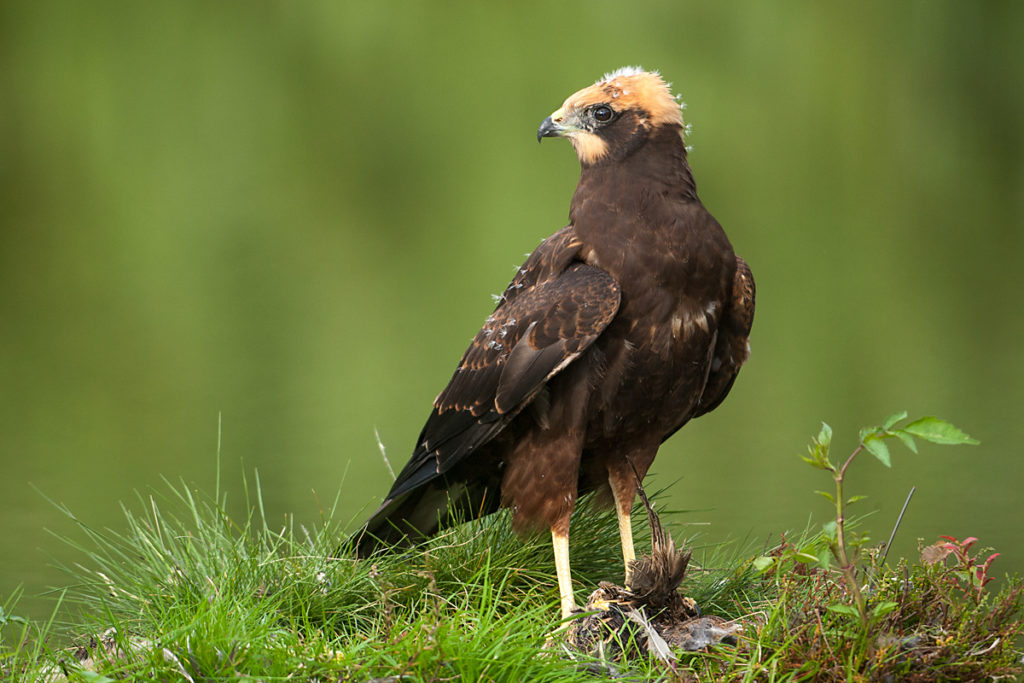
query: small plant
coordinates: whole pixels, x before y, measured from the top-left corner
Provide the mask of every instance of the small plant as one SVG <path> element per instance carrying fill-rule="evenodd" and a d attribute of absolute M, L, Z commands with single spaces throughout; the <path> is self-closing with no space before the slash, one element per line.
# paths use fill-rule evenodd
<path fill-rule="evenodd" d="M 846 508 L 864 496 L 845 497 L 844 486 L 848 469 L 858 455 L 866 450 L 887 467 L 891 467 L 891 456 L 887 441 L 896 438 L 914 453 L 918 452 L 915 437 L 937 444 L 975 444 L 979 443 L 951 424 L 935 417 L 924 417 L 908 423 L 901 427 L 896 426 L 907 418 L 907 411 L 891 414 L 880 426 L 868 427 L 860 431 L 859 444 L 838 468 L 829 458 L 832 439 L 832 428 L 825 422 L 809 448 L 809 456 L 802 457 L 804 461 L 831 474 L 834 482 L 834 494 L 823 491 L 817 492 L 831 502 L 835 509 L 835 520 L 824 527 L 829 540 L 828 547 L 837 562 L 854 603 L 853 608 L 865 629 L 880 610 L 884 614 L 888 606 L 876 606 L 874 614 L 869 614 L 856 573 L 856 552 L 860 543 L 848 541 L 846 525 Z M 837 605 L 834 611 L 849 612 L 849 606 Z"/>
<path fill-rule="evenodd" d="M 970 680 L 1013 678 L 1021 673 L 1021 655 L 1016 646 L 1024 625 L 1021 614 L 1024 586 L 1017 577 L 1008 577 L 1000 592 L 985 591 L 997 553 L 971 551 L 976 539 L 958 540 L 949 536 L 923 549 L 921 565 L 902 560 L 885 565 L 885 546 L 869 547 L 866 534 L 856 532 L 856 523 L 848 517 L 849 506 L 864 497 L 848 495 L 848 473 L 856 458 L 866 450 L 887 466 L 891 466 L 890 440 L 897 439 L 916 453 L 918 439 L 938 444 L 969 444 L 977 442 L 949 423 L 932 417 L 907 422 L 906 412 L 891 415 L 881 425 L 861 430 L 856 448 L 837 465 L 830 456 L 834 433 L 825 423 L 803 460 L 831 474 L 833 489 L 818 493 L 830 501 L 835 516 L 816 531 L 782 539 L 781 543 L 753 561 L 771 596 L 743 643 L 729 658 L 729 667 L 749 666 L 759 671 L 786 672 L 785 680 L 845 681 L 854 680 Z"/>
<path fill-rule="evenodd" d="M 956 564 L 950 571 L 965 594 L 972 595 L 977 603 L 981 601 L 984 587 L 995 578 L 988 574 L 992 564 L 1001 553 L 991 553 L 983 562 L 970 554 L 970 550 L 978 539 L 974 537 L 968 537 L 961 541 L 951 536 L 940 536 L 942 540 L 923 549 L 921 555 L 922 562 L 927 565 L 942 563 L 950 556 L 955 558 Z"/>

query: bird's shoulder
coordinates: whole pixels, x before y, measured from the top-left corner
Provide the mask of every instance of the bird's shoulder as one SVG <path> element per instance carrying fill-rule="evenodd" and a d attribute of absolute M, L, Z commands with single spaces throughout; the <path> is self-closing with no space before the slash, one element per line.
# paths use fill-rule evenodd
<path fill-rule="evenodd" d="M 619 308 L 621 298 L 619 285 L 608 273 L 578 260 L 581 243 L 570 226 L 549 237 L 528 257 L 464 353 L 449 383 L 438 395 L 407 470 L 421 472 L 425 465 L 440 475 L 499 433 L 537 394 L 550 379 L 579 357 L 609 325 Z M 395 486 L 401 486 L 401 474 Z"/>
<path fill-rule="evenodd" d="M 522 401 L 530 397 L 530 391 L 509 392 L 509 387 L 524 382 L 523 373 L 531 376 L 530 385 L 543 382 L 546 374 L 570 361 L 608 325 L 618 309 L 620 293 L 618 284 L 608 273 L 579 261 L 582 242 L 570 225 L 546 238 L 529 256 L 499 299 L 497 306 L 474 337 L 464 354 L 451 381 L 435 400 L 434 408 L 439 414 L 451 410 L 467 410 L 477 417 L 494 408 L 502 413 L 516 411 Z M 547 362 L 539 362 L 539 354 L 546 356 Z"/>
<path fill-rule="evenodd" d="M 527 294 L 536 287 L 560 275 L 574 261 L 578 259 L 583 243 L 573 225 L 568 225 L 546 238 L 530 253 L 498 300 L 496 311 L 513 302 L 523 294 Z"/>

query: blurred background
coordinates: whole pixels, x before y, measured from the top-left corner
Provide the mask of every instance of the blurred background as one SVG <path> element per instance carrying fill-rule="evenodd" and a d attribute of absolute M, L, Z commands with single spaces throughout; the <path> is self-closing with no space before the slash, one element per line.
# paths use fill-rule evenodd
<path fill-rule="evenodd" d="M 0 16 L 0 599 L 23 584 L 22 613 L 47 614 L 47 587 L 64 585 L 55 564 L 80 558 L 48 532 L 76 535 L 74 527 L 41 494 L 66 505 L 91 527 L 124 530 L 120 506 L 180 478 L 213 494 L 219 418 L 222 414 L 222 487 L 240 512 L 243 474 L 258 468 L 270 518 L 314 523 L 335 497 L 351 528 L 378 503 L 391 483 L 373 433 L 377 430 L 396 469 L 404 463 L 434 398 L 526 252 L 564 223 L 579 167 L 567 141 L 535 142 L 536 127 L 567 95 L 623 64 L 658 68 L 688 104 L 692 164 L 701 196 L 754 270 L 759 288 L 752 357 L 723 407 L 688 426 L 663 447 L 651 478 L 653 488 L 671 484 L 665 506 L 694 510 L 680 519 L 704 540 L 765 539 L 829 519 L 828 503 L 812 493 L 830 482 L 798 459 L 824 419 L 834 427 L 837 457 L 855 448 L 858 429 L 900 409 L 947 418 L 983 442 L 975 447 L 895 449 L 891 472 L 868 457 L 853 468 L 847 490 L 870 496 L 859 507 L 873 540 L 884 542 L 911 485 L 919 487 L 897 539 L 897 554 L 913 556 L 918 538 L 974 535 L 1003 553 L 994 571 L 1022 571 L 1024 400 L 1020 258 L 1024 226 L 1024 3 L 874 2 L 840 5 L 745 2 L 436 3 L 384 1 L 372 3 L 203 2 L 147 3 L 3 2 Z"/>

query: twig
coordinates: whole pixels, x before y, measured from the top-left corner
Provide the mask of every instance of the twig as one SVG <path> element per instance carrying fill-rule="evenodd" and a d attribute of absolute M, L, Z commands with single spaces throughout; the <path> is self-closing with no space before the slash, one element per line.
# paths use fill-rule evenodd
<path fill-rule="evenodd" d="M 828 640 L 826 635 L 824 626 L 818 609 L 814 609 L 813 611 L 818 623 L 819 629 L 822 639 L 826 646 L 831 656 L 835 659 L 835 654 Z"/>
<path fill-rule="evenodd" d="M 916 486 L 912 486 L 895 523 L 894 527 L 886 544 L 881 560 L 881 564 L 885 563 L 888 553 L 891 548 L 894 538 L 900 526 L 905 513 L 909 505 L 910 501 L 916 490 Z"/>

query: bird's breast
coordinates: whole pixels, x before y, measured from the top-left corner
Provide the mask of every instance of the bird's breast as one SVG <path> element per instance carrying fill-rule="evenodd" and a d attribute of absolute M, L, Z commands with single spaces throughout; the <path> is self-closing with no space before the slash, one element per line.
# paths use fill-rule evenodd
<path fill-rule="evenodd" d="M 591 401 L 589 436 L 600 440 L 627 441 L 635 436 L 627 431 L 638 427 L 647 432 L 671 433 L 692 412 L 707 380 L 717 326 L 718 306 L 716 302 L 699 302 L 654 289 L 625 301 L 619 316 L 597 343 L 604 362 L 603 379 Z"/>
<path fill-rule="evenodd" d="M 735 265 L 735 256 L 721 228 L 698 203 L 678 204 L 649 205 L 645 215 L 623 211 L 588 217 L 595 219 L 576 229 L 583 243 L 578 256 L 590 265 L 608 272 L 620 286 L 621 302 L 616 318 L 597 341 L 604 365 L 603 379 L 591 407 L 592 425 L 600 424 L 603 437 L 618 440 L 630 438 L 615 431 L 628 424 L 671 433 L 687 418 L 700 397 L 707 379 L 720 318 Z"/>

